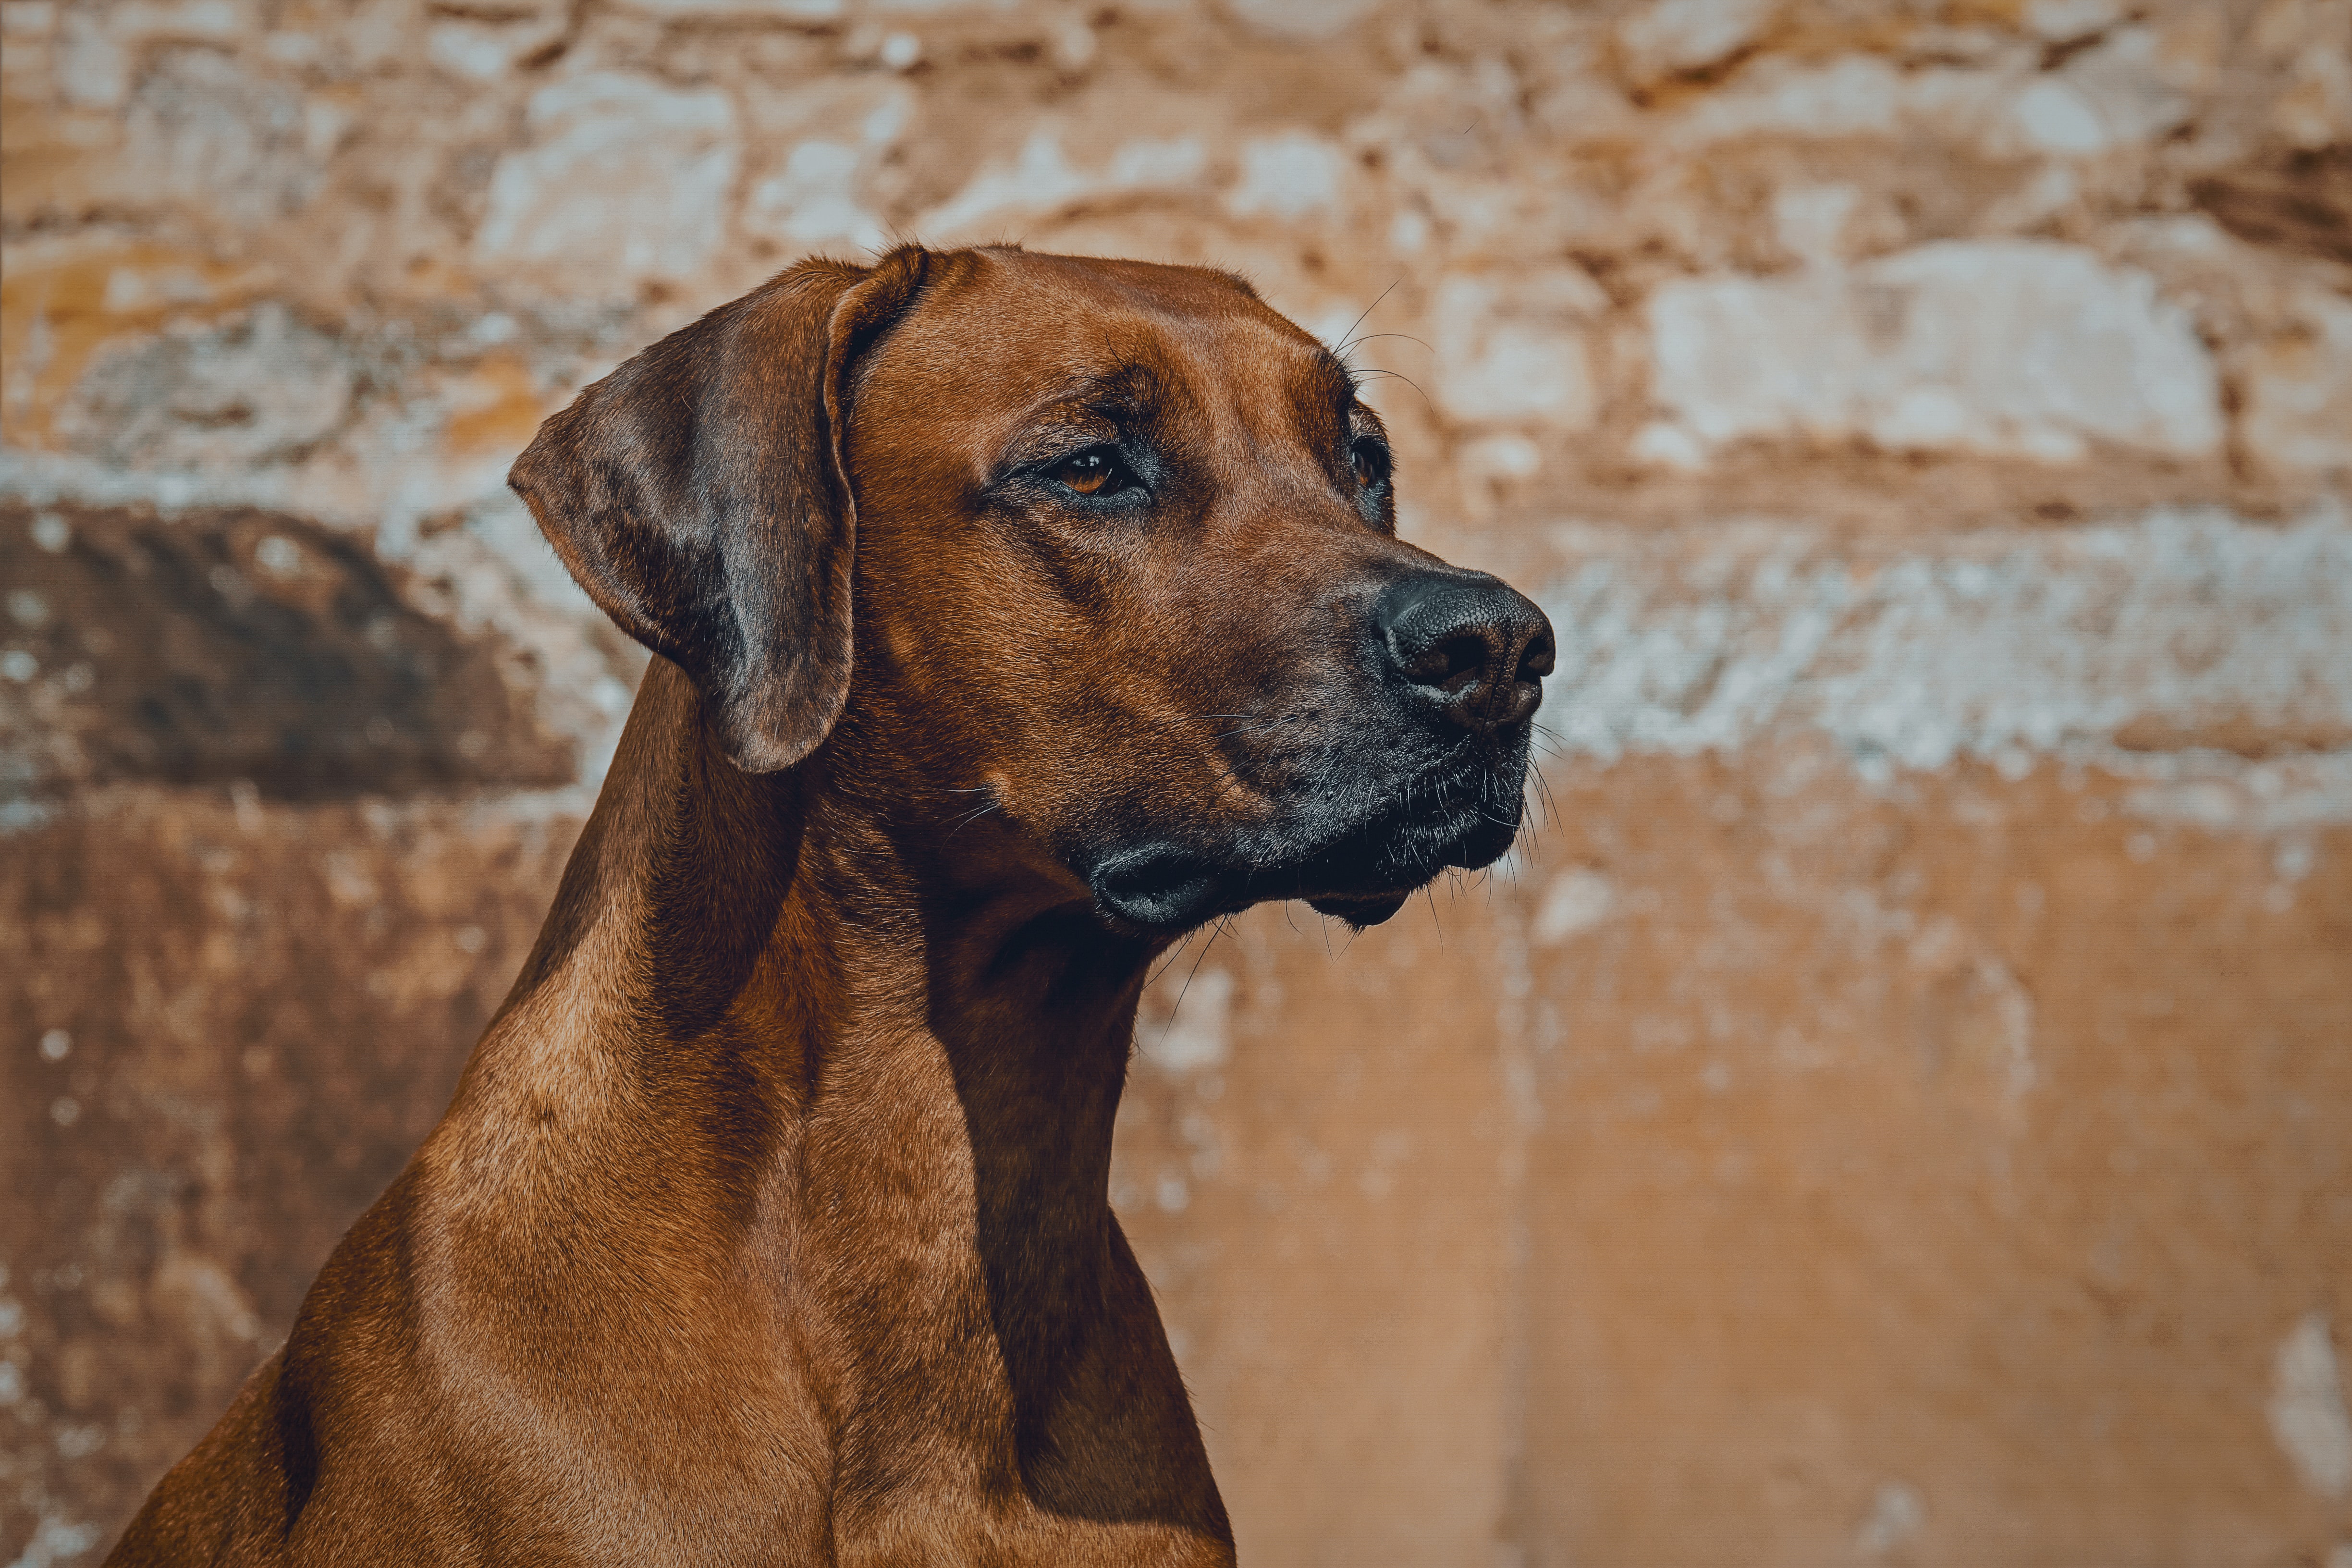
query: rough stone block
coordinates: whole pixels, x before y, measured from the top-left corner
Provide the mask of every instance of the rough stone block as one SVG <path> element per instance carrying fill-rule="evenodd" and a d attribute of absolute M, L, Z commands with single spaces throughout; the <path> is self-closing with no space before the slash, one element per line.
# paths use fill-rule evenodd
<path fill-rule="evenodd" d="M 843 0 L 623 0 L 625 8 L 666 20 L 698 21 L 761 22 L 797 24 L 829 21 L 841 16 L 845 8 Z"/>
<path fill-rule="evenodd" d="M 247 1373 L 278 1341 L 333 1242 L 401 1167 L 441 1111 L 467 1051 L 522 961 L 579 820 L 533 796 L 513 805 L 369 801 L 293 807 L 209 792 L 129 788 L 6 838 L 0 871 L 0 1543 L 96 1546 L 126 1521 L 157 1478 L 213 1424 Z"/>
<path fill-rule="evenodd" d="M 1598 416 L 1598 398 L 1580 318 L 1605 307 L 1605 298 L 1579 272 L 1544 273 L 1507 283 L 1474 276 L 1453 276 L 1440 284 L 1431 307 L 1431 320 L 1438 345 L 1434 394 L 1446 414 L 1466 423 L 1524 422 L 1567 432 L 1589 427 Z"/>
<path fill-rule="evenodd" d="M 1342 33 L 1374 9 L 1380 0 L 1232 0 L 1233 12 L 1256 29 L 1278 38 L 1311 40 L 1330 38 Z"/>
<path fill-rule="evenodd" d="M 531 97 L 527 116 L 529 145 L 500 156 L 490 176 L 487 210 L 472 244 L 477 266 L 499 269 L 525 268 L 593 298 L 625 297 L 642 281 L 690 278 L 708 267 L 722 239 L 740 154 L 732 101 L 716 88 L 675 89 L 646 77 L 618 72 L 593 72 L 541 89 Z"/>
<path fill-rule="evenodd" d="M 1198 136 L 1129 140 L 1116 144 L 1099 165 L 1089 168 L 1072 163 L 1055 130 L 1040 128 L 1025 140 L 1016 158 L 986 162 L 952 197 L 923 216 L 919 231 L 946 242 L 970 243 L 1000 235 L 1008 220 L 1047 216 L 1086 200 L 1197 187 L 1207 169 L 1206 143 Z"/>
<path fill-rule="evenodd" d="M 1936 243 L 1846 270 L 1821 269 L 1779 279 L 1715 278 L 1664 284 L 1648 300 L 1656 402 L 1687 432 L 1706 445 L 1748 438 L 1864 439 L 1892 449 L 1954 449 L 2054 462 L 2081 458 L 2091 439 L 2123 444 L 2185 458 L 2211 455 L 2223 431 L 2216 371 L 2185 310 L 2159 297 L 2147 273 L 2109 267 L 2081 248 L 2027 241 Z"/>
<path fill-rule="evenodd" d="M 804 250 L 834 244 L 869 249 L 886 243 L 887 237 L 879 219 L 860 203 L 860 178 L 866 160 L 861 148 L 851 142 L 811 138 L 793 146 L 781 169 L 754 186 L 741 220 L 747 233 Z"/>
<path fill-rule="evenodd" d="M 2086 156 L 2153 141 L 2184 123 L 2195 110 L 2197 100 L 2187 89 L 2200 78 L 2194 63 L 2167 53 L 2161 35 L 2150 27 L 2124 27 L 2069 59 L 2063 70 L 2037 77 L 2016 94 L 2004 118 L 1989 131 L 1988 144 L 1995 153 Z"/>
<path fill-rule="evenodd" d="M 124 342 L 99 354 L 56 413 L 54 428 L 64 443 L 115 466 L 160 469 L 233 468 L 295 458 L 342 426 L 352 415 L 361 371 L 352 355 L 334 336 L 301 321 L 278 301 L 269 301 L 226 323 L 183 322 L 151 339 Z"/>
<path fill-rule="evenodd" d="M 1786 731 L 1822 735 L 1868 771 L 1942 769 L 1963 758 L 2023 767 L 2036 754 L 2115 748 L 2159 752 L 2188 745 L 2235 751 L 2261 742 L 2332 754 L 2352 739 L 2352 526 L 2332 507 L 2285 528 L 2211 513 L 2166 513 L 2060 532 L 2000 529 L 1940 538 L 1933 551 L 1837 542 L 1812 531 L 1769 526 L 1578 530 L 1562 539 L 1570 563 L 1538 593 L 1559 633 L 1559 688 L 1546 710 L 1547 737 L 1563 752 L 1611 759 L 1643 752 L 1727 753 Z"/>
<path fill-rule="evenodd" d="M 2120 780 L 2043 766 L 2015 784 L 1972 766 L 1882 793 L 1759 748 L 1732 763 L 1650 760 L 1551 774 L 1558 816 L 1534 876 L 1607 884 L 1533 961 L 1533 1056 L 1543 1110 L 1529 1162 L 1525 1549 L 1532 1562 L 1801 1563 L 2323 1561 L 2351 1521 L 2336 1486 L 2346 1393 L 2328 1343 L 2352 1281 L 2352 1206 L 2317 1194 L 2351 1191 L 2352 1059 L 2339 1046 L 2352 1024 L 2352 834 L 2342 816 L 2310 837 L 2209 831 L 2134 816 Z"/>
<path fill-rule="evenodd" d="M 1301 133 L 1294 132 L 1252 140 L 1241 148 L 1241 177 L 1227 198 L 1228 209 L 1239 217 L 1265 214 L 1294 221 L 1312 215 L 1335 213 L 1342 203 L 1345 161 L 1341 150 L 1320 139 Z"/>
<path fill-rule="evenodd" d="M 113 197 L 155 207 L 194 209 L 207 218 L 242 225 L 258 224 L 297 213 L 317 194 L 341 120 L 324 104 L 313 108 L 298 89 L 244 69 L 232 58 L 212 49 L 171 49 L 138 83 L 127 117 L 129 156 L 114 166 L 115 178 L 89 194 L 92 199 Z"/>
<path fill-rule="evenodd" d="M 2256 349 L 2244 369 L 2241 431 L 2250 455 L 2268 468 L 2289 474 L 2338 472 L 2352 468 L 2352 300 L 2314 289 L 2300 297 L 2294 332 Z"/>
<path fill-rule="evenodd" d="M 1486 1561 L 1506 1521 L 1516 1283 L 1511 1216 L 1525 1110 L 1510 1052 L 1519 1042 L 1491 1029 L 1496 998 L 1512 973 L 1475 900 L 1439 892 L 1434 906 L 1354 939 L 1298 908 L 1257 910 L 1172 957 L 1146 1005 L 1114 1154 L 1114 1202 L 1162 1305 L 1246 1562 L 1411 1564 Z"/>
<path fill-rule="evenodd" d="M 1628 71 L 1637 82 L 1706 68 L 1754 42 L 1774 17 L 1780 0 L 1654 0 L 1620 20 L 1615 33 Z"/>

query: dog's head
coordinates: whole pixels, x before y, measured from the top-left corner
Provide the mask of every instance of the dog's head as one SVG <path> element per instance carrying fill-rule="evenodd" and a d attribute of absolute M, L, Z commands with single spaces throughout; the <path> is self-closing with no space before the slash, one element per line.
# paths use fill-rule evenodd
<path fill-rule="evenodd" d="M 1111 921 L 1159 935 L 1264 900 L 1297 898 L 1363 924 L 1384 919 L 1441 869 L 1489 865 L 1517 835 L 1531 719 L 1554 656 L 1551 628 L 1536 606 L 1491 575 L 1457 569 L 1395 539 L 1391 448 L 1341 361 L 1227 274 L 997 249 L 938 254 L 908 247 L 869 269 L 809 263 L 655 345 L 548 421 L 512 478 L 573 574 L 624 629 L 687 670 L 729 755 L 750 771 L 785 768 L 828 742 L 918 828 L 1009 835 L 1054 874 L 1076 876 Z"/>

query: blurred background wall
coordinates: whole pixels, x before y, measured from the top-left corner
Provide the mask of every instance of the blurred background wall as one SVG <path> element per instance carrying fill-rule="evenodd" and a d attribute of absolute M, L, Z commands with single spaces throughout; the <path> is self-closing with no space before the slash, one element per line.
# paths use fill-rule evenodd
<path fill-rule="evenodd" d="M 1186 954 L 1148 999 L 1113 1194 L 1159 1290 L 1246 1555 L 1264 1564 L 2352 1566 L 2352 0 L 1675 0 L 1585 6 L 1454 0 L 5 0 L 5 367 L 0 399 L 0 1560 L 89 1563 L 283 1330 L 324 1253 L 426 1130 L 535 930 L 643 665 L 566 582 L 500 477 L 540 418 L 633 350 L 807 251 L 991 239 L 1231 266 L 1331 339 L 1358 319 L 1402 457 L 1407 536 L 1538 591 L 1561 632 L 1537 831 L 1512 861 L 1358 939 L 1278 908 Z"/>

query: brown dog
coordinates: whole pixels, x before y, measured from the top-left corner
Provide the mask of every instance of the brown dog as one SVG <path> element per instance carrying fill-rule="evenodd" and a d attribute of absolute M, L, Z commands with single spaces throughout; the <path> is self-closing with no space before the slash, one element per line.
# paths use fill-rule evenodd
<path fill-rule="evenodd" d="M 1232 1561 L 1231 1532 L 1155 1305 L 1107 1202 L 1112 1129 L 1147 965 L 1185 930 L 1261 900 L 1298 898 L 1360 924 L 1384 919 L 1442 868 L 1487 865 L 1511 844 L 1550 627 L 1524 597 L 1394 539 L 1388 446 L 1339 359 L 1223 273 L 993 249 L 940 254 L 907 247 L 869 268 L 809 262 L 646 351 L 545 424 L 512 479 L 577 579 L 656 658 L 540 941 L 432 1137 L 331 1257 L 281 1349 L 145 1505 L 112 1562 L 344 1564 L 1217 1563 Z"/>

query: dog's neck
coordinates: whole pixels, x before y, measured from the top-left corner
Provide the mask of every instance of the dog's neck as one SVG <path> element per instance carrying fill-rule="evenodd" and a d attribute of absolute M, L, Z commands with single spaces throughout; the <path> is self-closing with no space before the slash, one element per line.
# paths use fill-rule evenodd
<path fill-rule="evenodd" d="M 656 660 L 536 951 L 461 1087 L 452 1122 L 498 1128 L 496 1170 L 475 1163 L 478 1181 L 514 1181 L 518 1162 L 545 1164 L 575 1188 L 645 1180 L 635 1161 L 662 1168 L 665 1199 L 700 1210 L 713 1245 L 796 1262 L 774 1280 L 795 1311 L 850 1309 L 796 1300 L 828 1258 L 907 1248 L 930 1248 L 890 1310 L 913 1313 L 924 1299 L 987 1310 L 1020 1425 L 1050 1419 L 1061 1371 L 1086 1359 L 1071 1338 L 1100 1315 L 1107 1271 L 1134 1271 L 1107 1205 L 1111 1134 L 1150 944 L 1110 934 L 1081 897 L 1004 852 L 1002 831 L 942 838 L 932 825 L 882 820 L 820 755 L 785 773 L 749 776 L 723 760 L 705 731 L 694 692 L 673 666 Z M 631 1226 L 643 1202 L 619 1194 L 582 1212 Z M 515 1126 L 547 1130 L 520 1155 Z"/>

